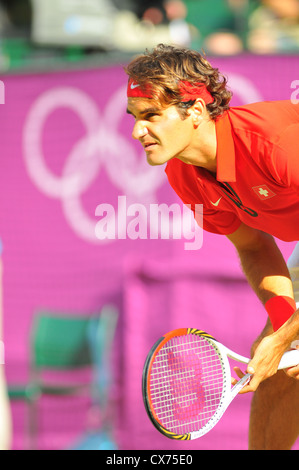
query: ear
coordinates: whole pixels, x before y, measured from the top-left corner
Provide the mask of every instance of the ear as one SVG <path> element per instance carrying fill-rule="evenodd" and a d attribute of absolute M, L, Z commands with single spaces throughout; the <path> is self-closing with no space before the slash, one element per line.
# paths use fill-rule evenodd
<path fill-rule="evenodd" d="M 195 127 L 198 127 L 201 123 L 203 119 L 206 114 L 206 106 L 204 100 L 200 98 L 198 98 L 193 105 L 189 110 Z"/>

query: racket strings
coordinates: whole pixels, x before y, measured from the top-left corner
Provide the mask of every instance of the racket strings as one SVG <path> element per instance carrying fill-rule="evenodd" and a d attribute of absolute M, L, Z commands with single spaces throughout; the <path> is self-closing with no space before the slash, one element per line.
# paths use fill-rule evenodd
<path fill-rule="evenodd" d="M 221 360 L 213 345 L 206 338 L 190 334 L 189 335 L 173 338 L 166 343 L 157 354 L 152 365 L 150 375 L 150 401 L 156 418 L 166 429 L 177 434 L 183 434 L 199 430 L 211 419 L 218 408 L 223 394 L 223 369 Z"/>

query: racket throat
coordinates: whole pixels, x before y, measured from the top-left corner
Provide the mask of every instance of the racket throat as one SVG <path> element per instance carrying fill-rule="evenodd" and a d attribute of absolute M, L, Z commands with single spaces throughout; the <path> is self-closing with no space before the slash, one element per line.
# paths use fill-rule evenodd
<path fill-rule="evenodd" d="M 250 360 L 250 359 L 244 356 L 238 354 L 232 351 L 227 348 L 225 348 L 225 351 L 227 355 L 230 359 L 235 360 L 241 363 L 248 364 Z"/>

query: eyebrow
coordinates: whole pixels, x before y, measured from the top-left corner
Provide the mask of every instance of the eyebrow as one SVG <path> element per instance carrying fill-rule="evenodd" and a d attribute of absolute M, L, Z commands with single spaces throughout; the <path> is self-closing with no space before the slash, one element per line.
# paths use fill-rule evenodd
<path fill-rule="evenodd" d="M 151 108 L 147 108 L 139 113 L 142 115 L 143 115 L 155 113 L 159 113 L 161 112 L 161 108 L 155 107 L 149 107 Z M 133 113 L 127 108 L 126 112 L 131 115 L 133 115 Z"/>

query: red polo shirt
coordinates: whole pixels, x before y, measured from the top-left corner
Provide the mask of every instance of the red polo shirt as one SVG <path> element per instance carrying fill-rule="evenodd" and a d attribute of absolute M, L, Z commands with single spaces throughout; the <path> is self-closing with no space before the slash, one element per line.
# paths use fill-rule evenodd
<path fill-rule="evenodd" d="M 250 226 L 268 233 L 285 241 L 299 241 L 299 106 L 285 100 L 277 102 L 263 102 L 237 107 L 233 107 L 216 121 L 217 149 L 217 173 L 216 178 L 208 171 L 200 167 L 186 164 L 175 158 L 169 161 L 165 170 L 171 185 L 185 204 L 190 204 L 194 212 L 195 204 L 203 205 L 203 228 L 208 231 L 220 234 L 229 234 L 234 232 L 242 222 Z"/>

